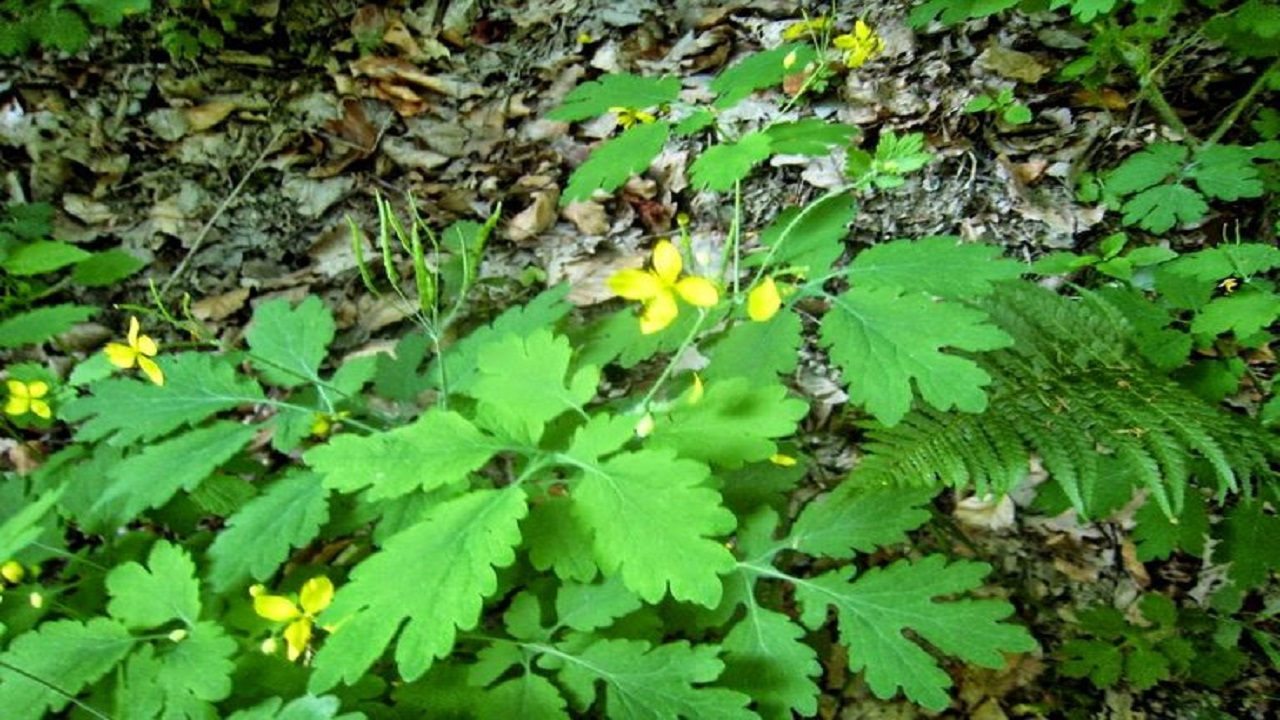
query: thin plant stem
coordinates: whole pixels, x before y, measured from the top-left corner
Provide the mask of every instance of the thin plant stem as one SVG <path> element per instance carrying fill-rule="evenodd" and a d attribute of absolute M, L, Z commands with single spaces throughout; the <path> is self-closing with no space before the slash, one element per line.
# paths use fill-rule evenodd
<path fill-rule="evenodd" d="M 1236 102 L 1214 131 L 1205 141 L 1205 146 L 1211 146 L 1219 142 L 1236 122 L 1247 107 L 1249 107 L 1266 86 L 1270 75 L 1280 73 L 1280 59 L 1276 59 L 1269 68 L 1258 76 L 1244 96 Z"/>
<path fill-rule="evenodd" d="M 259 155 L 244 173 L 239 181 L 223 200 L 213 214 L 204 224 L 183 259 L 170 275 L 160 289 L 160 294 L 166 294 L 177 279 L 184 274 L 195 255 L 201 248 L 216 221 L 223 215 L 233 201 L 240 195 L 250 178 L 255 174 L 284 132 L 284 128 L 280 128 L 273 136 Z"/>

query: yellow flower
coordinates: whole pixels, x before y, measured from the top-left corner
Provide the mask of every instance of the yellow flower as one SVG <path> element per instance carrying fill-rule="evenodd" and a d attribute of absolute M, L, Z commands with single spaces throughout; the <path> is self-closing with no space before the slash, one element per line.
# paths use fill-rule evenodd
<path fill-rule="evenodd" d="M 781 467 L 790 467 L 797 464 L 797 459 L 788 455 L 780 453 L 776 453 L 769 458 L 771 463 Z"/>
<path fill-rule="evenodd" d="M 844 64 L 851 69 L 860 67 L 867 62 L 870 58 L 884 49 L 884 42 L 863 20 L 857 20 L 853 33 L 841 35 L 834 38 L 832 42 L 836 47 L 845 51 Z"/>
<path fill-rule="evenodd" d="M 287 648 L 287 657 L 291 662 L 301 656 L 308 646 L 316 616 L 331 604 L 334 594 L 334 586 L 326 576 L 316 576 L 303 583 L 297 603 L 288 597 L 262 594 L 261 590 L 255 593 L 252 589 L 254 610 L 261 617 L 276 622 L 289 622 L 283 633 Z"/>
<path fill-rule="evenodd" d="M 47 420 L 51 417 L 51 408 L 47 401 L 42 398 L 48 394 L 49 390 L 47 383 L 40 381 L 25 382 L 11 379 L 7 381 L 9 397 L 4 408 L 5 413 L 15 417 L 30 413 Z"/>
<path fill-rule="evenodd" d="M 751 320 L 758 322 L 763 322 L 772 318 L 781 307 L 781 300 L 778 289 L 772 277 L 766 276 L 763 281 L 758 284 L 749 292 L 747 302 L 747 312 Z"/>
<path fill-rule="evenodd" d="M 25 570 L 19 562 L 15 560 L 9 560 L 0 566 L 0 578 L 9 583 L 15 585 L 19 584 L 24 578 L 26 574 Z"/>
<path fill-rule="evenodd" d="M 682 262 L 680 253 L 670 241 L 662 240 L 654 247 L 652 259 L 652 270 L 624 269 L 610 277 L 607 283 L 609 288 L 617 295 L 627 299 L 641 301 L 643 306 L 640 322 L 642 334 L 649 334 L 660 331 L 669 325 L 678 315 L 677 295 L 689 304 L 699 307 L 711 307 L 718 302 L 718 291 L 709 279 L 696 276 L 681 278 Z"/>
<path fill-rule="evenodd" d="M 783 39 L 787 41 L 794 41 L 812 34 L 822 34 L 832 27 L 832 18 L 828 16 L 820 16 L 799 21 L 787 27 L 782 34 Z"/>
<path fill-rule="evenodd" d="M 157 343 L 148 336 L 139 334 L 139 324 L 136 317 L 131 317 L 129 330 L 126 344 L 108 343 L 105 349 L 109 361 L 114 365 L 123 369 L 130 369 L 136 364 L 155 385 L 164 385 L 164 377 L 162 371 L 152 358 L 158 353 Z"/>
<path fill-rule="evenodd" d="M 327 437 L 331 432 L 335 424 L 340 422 L 350 416 L 350 411 L 341 411 L 337 413 L 313 413 L 313 418 L 309 432 L 312 437 L 321 438 Z"/>
<path fill-rule="evenodd" d="M 621 106 L 609 107 L 610 112 L 616 113 L 617 117 L 617 124 L 625 129 L 629 128 L 638 123 L 643 124 L 651 124 L 656 122 L 656 116 L 649 112 L 643 110 Z"/>

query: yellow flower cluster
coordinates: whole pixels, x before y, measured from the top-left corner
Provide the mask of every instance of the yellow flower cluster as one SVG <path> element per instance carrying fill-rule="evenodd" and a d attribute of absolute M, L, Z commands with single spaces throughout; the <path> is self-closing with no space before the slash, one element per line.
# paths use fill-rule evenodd
<path fill-rule="evenodd" d="M 157 363 L 152 359 L 158 352 L 158 345 L 150 336 L 140 334 L 140 326 L 136 317 L 131 317 L 127 340 L 127 344 L 115 343 L 108 343 L 104 350 L 111 364 L 123 369 L 129 369 L 137 365 L 148 378 L 156 385 L 164 385 L 164 375 Z"/>
<path fill-rule="evenodd" d="M 6 382 L 8 397 L 4 407 L 4 412 L 10 416 L 17 417 L 30 413 L 42 419 L 49 420 L 53 414 L 48 401 L 44 399 L 50 390 L 48 384 L 42 381 L 25 382 L 11 379 Z"/>
<path fill-rule="evenodd" d="M 618 125 L 625 129 L 629 128 L 636 124 L 651 124 L 655 122 L 657 118 L 654 114 L 644 110 L 621 106 L 609 107 L 609 111 L 616 114 L 616 121 Z"/>
<path fill-rule="evenodd" d="M 335 591 L 332 581 L 325 576 L 317 576 L 308 580 L 303 584 L 296 602 L 289 597 L 278 595 L 268 595 L 262 585 L 255 585 L 250 590 L 256 615 L 275 622 L 288 622 L 283 634 L 287 649 L 287 656 L 290 661 L 296 661 L 308 647 L 317 615 L 330 605 Z M 274 649 L 274 642 L 268 641 L 263 649 Z"/>
<path fill-rule="evenodd" d="M 858 20 L 852 33 L 840 35 L 833 38 L 832 42 L 837 49 L 845 50 L 844 63 L 850 69 L 861 67 L 872 57 L 884 49 L 884 42 L 872 29 L 869 25 L 862 20 Z"/>
<path fill-rule="evenodd" d="M 680 251 L 668 240 L 661 240 L 652 252 L 651 270 L 623 269 L 608 279 L 607 285 L 615 294 L 626 299 L 640 301 L 643 307 L 640 322 L 642 334 L 652 334 L 665 328 L 678 317 L 677 296 L 692 305 L 704 308 L 714 306 L 719 300 L 718 292 L 714 284 L 707 278 L 695 276 L 680 277 L 683 267 Z"/>

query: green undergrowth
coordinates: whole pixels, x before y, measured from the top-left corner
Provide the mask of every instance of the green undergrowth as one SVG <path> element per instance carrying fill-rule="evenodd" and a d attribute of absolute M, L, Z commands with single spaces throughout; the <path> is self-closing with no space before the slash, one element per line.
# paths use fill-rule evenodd
<path fill-rule="evenodd" d="M 1057 253 L 1027 265 L 991 245 L 942 236 L 850 244 L 862 199 L 903 186 L 934 159 L 923 134 L 884 131 L 864 149 L 860 129 L 811 117 L 803 103 L 884 47 L 863 22 L 840 35 L 831 20 L 807 19 L 785 45 L 751 56 L 717 76 L 705 103 L 684 103 L 679 79 L 606 74 L 573 90 L 551 117 L 571 123 L 612 114 L 621 126 L 569 177 L 564 203 L 607 197 L 673 142 L 704 147 L 690 167 L 691 183 L 740 209 L 741 190 L 774 155 L 841 156 L 844 183 L 754 229 L 737 213 L 713 250 L 694 246 L 691 218 L 654 245 L 648 265 L 617 272 L 607 286 L 633 304 L 585 321 L 558 285 L 474 328 L 467 313 L 499 213 L 435 230 L 415 210 L 379 198 L 376 236 L 351 228 L 365 290 L 400 302 L 416 322 L 389 353 L 344 356 L 337 348 L 338 321 L 319 297 L 261 301 L 238 341 L 219 345 L 197 321 L 164 305 L 102 315 L 121 330 L 116 341 L 57 372 L 33 353 L 7 367 L 5 418 L 27 463 L 0 478 L 0 703 L 6 717 L 367 718 L 469 717 L 780 718 L 817 715 L 823 651 L 834 637 L 870 692 L 940 711 L 952 706 L 953 670 L 964 663 L 995 669 L 1040 646 L 980 561 L 949 556 L 919 539 L 940 490 L 996 496 L 1021 488 L 1037 460 L 1050 476 L 1029 512 L 1073 512 L 1087 521 L 1139 504 L 1134 535 L 1143 560 L 1180 553 L 1231 563 L 1212 616 L 1261 645 L 1267 634 L 1238 616 L 1244 597 L 1273 571 L 1277 399 L 1259 360 L 1275 340 L 1280 248 L 1249 238 L 1179 254 L 1151 235 L 1112 234 L 1090 254 Z M 1114 607 L 1084 613 L 1078 638 L 1059 649 L 1065 675 L 1140 688 L 1197 672 L 1192 654 L 1217 649 L 1242 667 L 1225 634 L 1177 640 L 1178 627 L 1208 627 L 1197 611 L 1149 594 L 1132 624 Z M 94 284 L 83 267 L 104 260 L 50 240 L 45 208 L 9 208 L 3 236 L 6 328 L 29 328 L 12 347 L 59 347 L 61 332 L 98 309 L 54 302 L 57 282 Z M 791 382 L 802 356 L 825 360 L 838 372 L 861 462 L 831 487 L 814 487 L 801 428 L 810 407 Z M 1208 149 L 1185 150 L 1154 182 L 1199 189 L 1213 203 L 1253 197 L 1215 184 L 1218 173 L 1188 170 Z M 729 112 L 748 95 L 790 86 L 784 119 L 754 128 Z M 179 344 L 153 340 L 166 322 L 185 336 Z M 40 312 L 57 314 L 58 324 L 32 324 Z"/>

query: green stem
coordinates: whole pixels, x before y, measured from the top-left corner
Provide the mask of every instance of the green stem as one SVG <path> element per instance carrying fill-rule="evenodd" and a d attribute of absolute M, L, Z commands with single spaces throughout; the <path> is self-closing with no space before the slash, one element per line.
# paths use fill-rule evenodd
<path fill-rule="evenodd" d="M 701 329 L 708 316 L 706 309 L 698 308 L 699 317 L 697 321 L 672 355 L 659 377 L 651 387 L 638 406 L 647 409 L 657 393 L 669 378 L 677 361 L 685 350 L 689 348 Z"/>
<path fill-rule="evenodd" d="M 1249 107 L 1266 86 L 1270 76 L 1280 72 L 1280 59 L 1276 59 L 1268 69 L 1259 75 L 1244 96 L 1236 102 L 1214 131 L 1205 142 L 1205 145 L 1210 146 L 1214 145 L 1220 141 L 1239 118 L 1246 108 Z"/>

